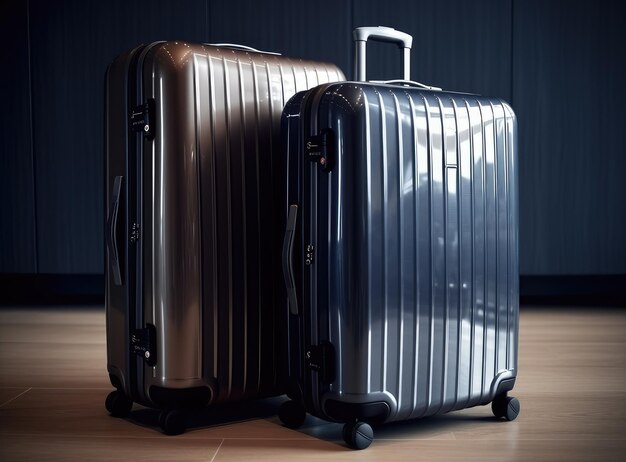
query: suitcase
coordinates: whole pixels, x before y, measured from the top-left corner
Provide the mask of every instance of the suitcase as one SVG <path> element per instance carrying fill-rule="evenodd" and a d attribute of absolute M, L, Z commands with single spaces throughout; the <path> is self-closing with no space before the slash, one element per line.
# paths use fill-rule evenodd
<path fill-rule="evenodd" d="M 284 205 L 283 271 L 289 308 L 289 380 L 286 392 L 291 399 L 283 404 L 278 415 L 284 424 L 295 429 L 305 420 L 305 411 L 329 421 L 344 422 L 343 440 L 352 448 L 366 448 L 374 438 L 371 425 L 421 417 L 491 403 L 495 416 L 513 420 L 519 411 L 519 401 L 507 395 L 515 383 L 517 371 L 518 325 L 518 218 L 516 118 L 510 106 L 499 99 L 445 91 L 409 81 L 411 36 L 389 28 L 370 27 L 355 29 L 357 81 L 325 84 L 293 96 L 284 109 L 282 123 L 285 156 L 283 166 L 287 187 L 281 199 Z M 365 83 L 365 46 L 368 39 L 400 43 L 404 53 L 404 80 L 387 83 Z"/>
<path fill-rule="evenodd" d="M 134 402 L 163 409 L 159 422 L 166 433 L 175 434 L 185 431 L 185 410 L 218 403 L 282 394 L 281 361 L 279 316 L 286 308 L 271 275 L 280 273 L 280 248 L 283 229 L 278 227 L 279 207 L 273 198 L 278 185 L 274 165 L 280 143 L 280 115 L 285 102 L 294 94 L 322 83 L 345 79 L 340 70 L 333 65 L 284 57 L 235 45 L 198 45 L 179 42 L 159 42 L 138 47 L 114 60 L 106 74 L 105 158 L 106 166 L 106 322 L 108 371 L 115 390 L 107 397 L 106 407 L 113 416 L 127 416 Z"/>

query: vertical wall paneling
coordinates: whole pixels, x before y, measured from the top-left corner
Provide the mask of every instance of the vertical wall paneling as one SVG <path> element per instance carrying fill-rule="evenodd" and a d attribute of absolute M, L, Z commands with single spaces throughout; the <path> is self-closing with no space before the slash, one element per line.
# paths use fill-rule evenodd
<path fill-rule="evenodd" d="M 623 138 L 624 118 L 621 114 L 626 106 L 626 55 L 624 51 L 626 40 L 626 24 L 623 14 L 623 1 L 555 1 L 525 0 L 514 3 L 514 83 L 513 104 L 519 120 L 520 210 L 521 273 L 541 275 L 570 274 L 626 274 L 626 183 L 623 176 L 626 171 L 626 152 Z"/>
<path fill-rule="evenodd" d="M 0 5 L 0 41 L 3 45 L 2 68 L 0 75 L 0 100 L 2 104 L 2 116 L 0 122 L 0 273 L 33 273 L 37 271 L 36 260 L 33 163 L 31 137 L 31 124 L 27 3 L 23 0 L 7 0 Z"/>
<path fill-rule="evenodd" d="M 169 39 L 174 40 L 207 41 L 206 5 L 203 1 L 187 0 L 170 1 L 158 0 L 91 2 L 72 0 L 57 2 L 30 0 L 34 127 L 37 215 L 37 238 L 39 253 L 39 271 L 43 273 L 101 273 L 103 269 L 103 95 L 104 75 L 107 64 L 118 54 L 141 43 Z"/>
<path fill-rule="evenodd" d="M 473 0 L 396 0 L 389 2 L 366 0 L 323 0 L 315 2 L 232 0 L 114 0 L 107 2 L 24 0 L 6 0 L 0 6 L 0 37 L 4 46 L 3 71 L 0 75 L 0 96 L 3 106 L 0 117 L 0 273 L 102 274 L 103 267 L 103 82 L 106 65 L 118 54 L 141 43 L 157 40 L 185 40 L 197 42 L 234 42 L 291 55 L 337 63 L 349 77 L 352 73 L 352 28 L 359 25 L 389 25 L 413 34 L 412 79 L 446 88 L 500 97 L 512 103 L 519 120 L 520 226 L 521 275 L 626 274 L 626 184 L 621 177 L 626 170 L 621 109 L 626 106 L 626 61 L 623 49 L 626 29 L 620 0 Z M 368 76 L 380 79 L 400 76 L 400 53 L 383 43 L 368 46 Z"/>

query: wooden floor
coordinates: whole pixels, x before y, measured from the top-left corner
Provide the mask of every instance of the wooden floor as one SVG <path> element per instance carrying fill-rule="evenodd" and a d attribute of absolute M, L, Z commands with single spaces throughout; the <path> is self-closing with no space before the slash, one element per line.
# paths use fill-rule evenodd
<path fill-rule="evenodd" d="M 522 310 L 519 375 L 514 395 L 521 399 L 521 416 L 514 422 L 495 421 L 488 407 L 480 407 L 429 419 L 393 424 L 377 429 L 375 442 L 366 451 L 351 451 L 341 442 L 341 426 L 308 417 L 303 430 L 295 431 L 281 426 L 274 412 L 283 398 L 218 409 L 214 414 L 198 417 L 194 427 L 180 437 L 163 436 L 157 427 L 157 412 L 135 406 L 131 421 L 109 417 L 103 406 L 104 399 L 111 389 L 106 372 L 104 312 L 100 309 L 4 309 L 0 311 L 0 461 L 43 460 L 224 461 L 228 460 L 281 461 L 307 460 L 438 461 L 539 461 L 626 460 L 626 310 L 532 308 Z"/>

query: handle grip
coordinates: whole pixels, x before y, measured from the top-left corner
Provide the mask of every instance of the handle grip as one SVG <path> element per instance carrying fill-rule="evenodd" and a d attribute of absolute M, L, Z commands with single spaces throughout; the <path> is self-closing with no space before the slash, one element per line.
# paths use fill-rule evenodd
<path fill-rule="evenodd" d="M 385 42 L 394 42 L 399 44 L 403 48 L 412 48 L 412 36 L 406 33 L 402 32 L 390 27 L 380 26 L 366 26 L 354 29 L 353 36 L 354 41 L 367 41 L 371 39 L 373 40 Z"/>
<path fill-rule="evenodd" d="M 353 32 L 353 37 L 355 44 L 355 80 L 360 81 L 366 81 L 366 42 L 369 40 L 397 43 L 403 51 L 403 80 L 410 80 L 410 52 L 412 45 L 412 36 L 406 33 L 388 27 L 380 26 L 375 27 L 369 26 L 367 27 L 358 27 Z"/>
<path fill-rule="evenodd" d="M 433 86 L 430 86 L 419 82 L 407 80 L 397 79 L 391 79 L 393 80 L 373 81 L 370 82 L 374 83 L 389 84 L 394 85 L 398 85 L 411 86 L 428 90 L 438 91 L 442 91 L 442 88 Z"/>
<path fill-rule="evenodd" d="M 107 221 L 106 241 L 109 253 L 109 259 L 113 273 L 113 277 L 115 285 L 122 285 L 122 278 L 120 266 L 118 245 L 117 244 L 117 236 L 118 220 L 119 204 L 123 179 L 123 176 L 116 176 L 114 181 L 111 199 L 110 212 Z"/>
<path fill-rule="evenodd" d="M 244 45 L 228 43 L 208 43 L 204 45 L 207 45 L 217 47 L 230 48 L 245 51 L 250 51 L 254 52 L 274 55 L 281 56 L 281 53 L 276 52 L 264 51 L 260 50 Z"/>
<path fill-rule="evenodd" d="M 293 269 L 293 245 L 295 233 L 298 207 L 297 205 L 290 205 L 285 233 L 283 242 L 282 257 L 283 274 L 289 302 L 290 312 L 295 315 L 299 314 Z"/>

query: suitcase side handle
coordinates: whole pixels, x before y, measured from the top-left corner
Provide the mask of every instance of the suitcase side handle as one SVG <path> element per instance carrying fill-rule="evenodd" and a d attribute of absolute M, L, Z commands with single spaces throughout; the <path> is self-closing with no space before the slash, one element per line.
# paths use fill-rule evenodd
<path fill-rule="evenodd" d="M 355 80 L 360 81 L 366 81 L 366 44 L 368 40 L 397 43 L 403 51 L 403 80 L 410 80 L 410 52 L 412 45 L 412 36 L 408 34 L 389 27 L 379 26 L 369 26 L 367 27 L 359 27 L 353 30 L 353 37 L 355 44 L 355 62 L 354 66 L 355 72 Z"/>
<path fill-rule="evenodd" d="M 295 232 L 297 217 L 298 205 L 292 204 L 289 208 L 287 223 L 283 242 L 282 257 L 283 274 L 288 297 L 290 312 L 295 315 L 299 314 L 293 269 L 293 247 Z"/>
<path fill-rule="evenodd" d="M 205 45 L 216 47 L 230 48 L 243 51 L 248 51 L 267 54 L 281 56 L 281 53 L 268 51 L 264 51 L 260 50 L 244 45 L 228 43 L 206 43 Z"/>
<path fill-rule="evenodd" d="M 109 252 L 109 259 L 113 273 L 113 277 L 115 285 L 122 285 L 121 271 L 120 269 L 119 254 L 117 242 L 117 229 L 119 206 L 123 176 L 116 176 L 114 180 L 109 216 L 107 220 L 106 241 Z"/>

